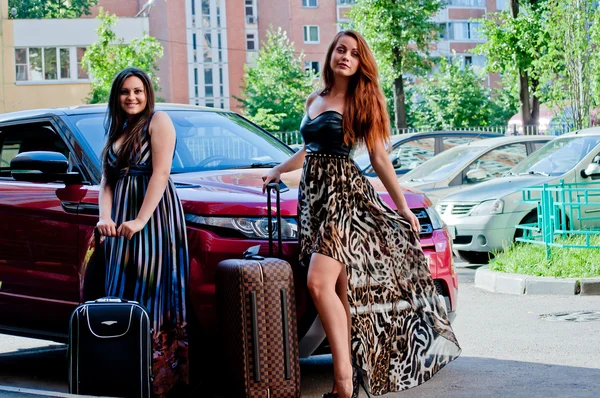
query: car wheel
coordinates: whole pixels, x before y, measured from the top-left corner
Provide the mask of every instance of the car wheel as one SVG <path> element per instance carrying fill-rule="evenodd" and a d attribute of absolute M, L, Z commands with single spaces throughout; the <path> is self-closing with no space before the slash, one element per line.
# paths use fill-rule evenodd
<path fill-rule="evenodd" d="M 494 257 L 492 253 L 485 252 L 463 251 L 458 251 L 457 253 L 460 258 L 465 261 L 471 264 L 486 264 Z"/>

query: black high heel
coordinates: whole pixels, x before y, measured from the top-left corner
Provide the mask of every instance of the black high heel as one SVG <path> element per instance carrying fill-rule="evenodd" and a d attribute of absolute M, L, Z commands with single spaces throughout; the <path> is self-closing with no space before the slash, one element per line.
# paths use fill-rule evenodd
<path fill-rule="evenodd" d="M 372 397 L 367 388 L 364 381 L 362 374 L 362 369 L 360 369 L 356 366 L 353 366 L 353 393 L 352 398 L 358 398 L 359 396 L 359 386 L 361 386 L 365 392 L 368 397 L 370 398 Z"/>

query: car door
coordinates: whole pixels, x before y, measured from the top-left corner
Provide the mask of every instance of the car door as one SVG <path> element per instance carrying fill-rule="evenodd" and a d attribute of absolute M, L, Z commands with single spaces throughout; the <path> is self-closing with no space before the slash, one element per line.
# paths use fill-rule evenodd
<path fill-rule="evenodd" d="M 461 177 L 461 184 L 456 184 L 462 189 L 484 181 L 499 177 L 507 172 L 523 160 L 528 156 L 528 149 L 527 142 L 518 142 L 499 146 L 489 150 L 468 165 L 463 171 Z M 472 175 L 471 171 L 476 171 L 481 172 L 480 176 L 476 176 Z"/>
<path fill-rule="evenodd" d="M 32 151 L 48 151 L 59 152 L 69 158 L 70 151 L 58 132 L 57 125 L 49 119 L 34 122 L 0 126 L 0 250 L 0 327 L 39 330 L 51 334 L 66 330 L 67 320 L 73 308 L 79 301 L 79 280 L 77 258 L 78 216 L 65 204 L 76 202 L 79 195 L 77 186 L 66 187 L 64 183 L 38 183 L 17 181 L 12 178 L 10 172 L 10 162 L 17 154 Z"/>

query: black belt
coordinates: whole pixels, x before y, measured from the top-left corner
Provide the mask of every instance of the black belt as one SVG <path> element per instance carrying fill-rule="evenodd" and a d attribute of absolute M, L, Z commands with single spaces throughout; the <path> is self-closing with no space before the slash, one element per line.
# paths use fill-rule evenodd
<path fill-rule="evenodd" d="M 338 154 L 321 152 L 308 152 L 307 151 L 306 156 L 317 157 L 325 158 L 344 159 L 349 159 L 349 155 Z"/>

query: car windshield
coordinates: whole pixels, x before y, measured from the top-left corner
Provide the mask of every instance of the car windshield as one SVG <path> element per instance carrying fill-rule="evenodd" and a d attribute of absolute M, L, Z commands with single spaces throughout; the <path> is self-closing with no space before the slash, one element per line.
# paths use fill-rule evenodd
<path fill-rule="evenodd" d="M 438 181 L 447 178 L 450 174 L 454 172 L 459 165 L 470 161 L 487 147 L 466 145 L 456 147 L 443 152 L 406 174 L 401 181 L 427 182 Z"/>
<path fill-rule="evenodd" d="M 270 135 L 234 113 L 181 110 L 171 110 L 166 112 L 171 118 L 175 126 L 177 141 L 171 172 L 176 173 L 243 168 L 253 168 L 272 167 L 291 157 L 292 150 Z M 96 155 L 98 162 L 105 143 L 105 131 L 103 126 L 105 114 L 97 114 L 72 115 L 74 122 Z"/>
<path fill-rule="evenodd" d="M 536 174 L 554 176 L 558 176 L 564 174 L 572 169 L 595 147 L 600 143 L 600 136 L 575 136 L 571 137 L 559 138 L 550 142 L 527 158 L 511 170 L 511 174 L 519 175 L 530 174 Z"/>

